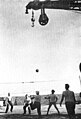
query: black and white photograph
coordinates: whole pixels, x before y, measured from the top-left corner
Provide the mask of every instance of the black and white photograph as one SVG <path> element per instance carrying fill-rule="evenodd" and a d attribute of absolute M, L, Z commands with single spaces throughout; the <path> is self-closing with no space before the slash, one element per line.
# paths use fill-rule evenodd
<path fill-rule="evenodd" d="M 0 0 L 0 119 L 81 119 L 81 0 Z"/>

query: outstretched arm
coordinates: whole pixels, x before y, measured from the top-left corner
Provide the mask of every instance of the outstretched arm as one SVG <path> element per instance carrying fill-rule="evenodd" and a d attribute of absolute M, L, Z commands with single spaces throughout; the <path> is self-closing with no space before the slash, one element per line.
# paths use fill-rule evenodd
<path fill-rule="evenodd" d="M 50 99 L 50 97 L 48 96 L 46 96 L 45 99 Z"/>
<path fill-rule="evenodd" d="M 29 97 L 32 99 L 34 99 L 36 97 L 33 95 Z"/>

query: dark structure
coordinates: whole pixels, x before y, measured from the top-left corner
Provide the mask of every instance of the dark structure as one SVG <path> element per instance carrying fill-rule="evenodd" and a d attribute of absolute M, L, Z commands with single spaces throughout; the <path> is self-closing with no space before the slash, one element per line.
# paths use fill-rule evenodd
<path fill-rule="evenodd" d="M 81 0 L 59 0 L 53 1 L 49 0 L 43 1 L 35 0 L 31 2 L 29 2 L 26 6 L 26 12 L 24 13 L 28 14 L 28 10 L 30 9 L 37 10 L 41 9 L 41 15 L 39 17 L 39 24 L 43 26 L 47 24 L 49 20 L 49 19 L 45 12 L 45 9 L 57 9 L 70 10 L 74 10 L 81 11 Z M 34 13 L 32 11 L 32 19 L 31 20 L 33 25 L 31 26 L 34 26 L 34 21 L 35 21 L 34 17 Z"/>
<path fill-rule="evenodd" d="M 80 73 L 81 71 L 81 64 L 80 62 L 79 67 Z"/>

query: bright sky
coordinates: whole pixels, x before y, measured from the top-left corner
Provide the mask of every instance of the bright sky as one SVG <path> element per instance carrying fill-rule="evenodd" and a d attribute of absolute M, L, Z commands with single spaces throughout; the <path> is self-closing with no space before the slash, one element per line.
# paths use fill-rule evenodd
<path fill-rule="evenodd" d="M 0 0 L 0 95 L 5 95 L 9 92 L 11 92 L 13 96 L 14 95 L 25 94 L 25 92 L 29 93 L 33 93 L 37 90 L 39 90 L 41 94 L 45 94 L 50 93 L 51 88 L 52 89 L 56 89 L 56 93 L 60 93 L 64 90 L 64 86 L 65 82 L 70 84 L 70 89 L 76 92 L 80 92 L 81 90 L 79 78 L 80 73 L 79 68 L 79 64 L 81 61 L 81 14 L 72 11 L 56 10 L 46 10 L 46 14 L 48 15 L 49 19 L 49 23 L 45 26 L 44 27 L 39 25 L 38 20 L 40 14 L 40 10 L 36 11 L 34 11 L 35 15 L 35 27 L 31 27 L 31 10 L 29 10 L 29 14 L 27 16 L 25 13 L 25 7 L 28 3 L 27 0 Z M 34 83 L 20 83 L 23 82 L 29 82 L 32 81 L 38 81 Z M 38 73 L 35 72 L 36 69 L 40 69 Z M 40 82 L 40 81 L 44 81 L 45 82 Z"/>

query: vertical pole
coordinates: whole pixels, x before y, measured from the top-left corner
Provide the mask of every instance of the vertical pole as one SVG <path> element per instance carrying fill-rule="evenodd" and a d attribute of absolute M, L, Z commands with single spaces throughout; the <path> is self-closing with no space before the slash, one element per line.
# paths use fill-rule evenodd
<path fill-rule="evenodd" d="M 79 65 L 80 75 L 79 74 L 80 85 L 81 87 L 81 62 Z"/>

